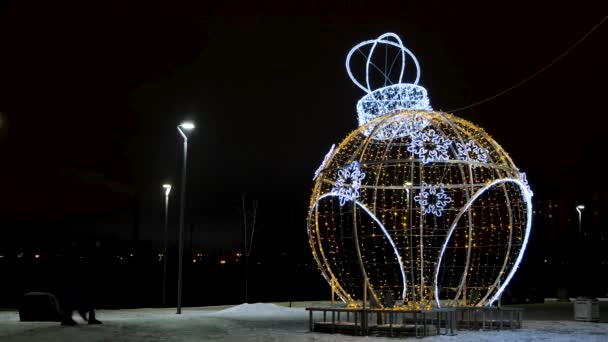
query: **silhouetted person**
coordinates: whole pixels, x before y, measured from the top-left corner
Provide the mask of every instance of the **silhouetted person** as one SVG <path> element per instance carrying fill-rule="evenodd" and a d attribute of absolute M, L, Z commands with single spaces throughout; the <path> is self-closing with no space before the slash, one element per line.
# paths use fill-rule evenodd
<path fill-rule="evenodd" d="M 61 275 L 59 297 L 62 309 L 62 314 L 61 325 L 73 326 L 77 324 L 72 317 L 75 310 L 77 310 L 81 317 L 90 324 L 102 324 L 96 319 L 95 308 L 96 298 L 98 291 L 98 275 L 100 267 L 100 261 L 99 244 L 93 246 L 86 246 L 78 252 L 74 249 L 69 253 Z"/>

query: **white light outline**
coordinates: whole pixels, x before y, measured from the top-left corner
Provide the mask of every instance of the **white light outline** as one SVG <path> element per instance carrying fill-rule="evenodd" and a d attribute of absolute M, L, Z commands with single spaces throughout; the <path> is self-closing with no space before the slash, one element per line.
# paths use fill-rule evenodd
<path fill-rule="evenodd" d="M 321 172 L 325 167 L 332 154 L 333 153 L 335 148 L 335 144 L 332 144 L 332 145 L 329 151 L 325 156 L 322 162 L 317 169 L 314 174 L 313 181 L 318 177 Z"/>
<path fill-rule="evenodd" d="M 398 42 L 401 47 L 400 56 L 401 54 L 402 65 L 399 77 L 399 83 L 402 83 L 403 76 L 405 71 L 405 55 L 403 52 L 404 46 L 399 36 L 393 33 L 385 33 L 377 38 L 370 49 L 369 55 L 366 62 L 366 81 L 367 89 L 372 89 L 369 80 L 369 68 L 374 51 L 377 45 L 383 38 L 387 38 L 392 37 Z M 386 81 L 386 76 L 391 76 L 389 75 L 384 75 Z"/>
<path fill-rule="evenodd" d="M 467 202 L 456 216 L 452 224 L 442 247 L 435 271 L 434 284 L 435 299 L 438 307 L 441 307 L 438 288 L 438 278 L 442 260 L 444 254 L 451 237 L 459 220 L 462 216 L 470 207 L 476 199 L 493 186 L 508 182 L 512 182 L 518 185 L 521 189 L 527 205 L 527 219 L 524 240 L 522 243 L 518 256 L 507 277 L 493 296 L 485 306 L 491 306 L 499 297 L 511 280 L 517 270 L 522 259 L 527 245 L 531 228 L 532 218 L 532 206 L 530 193 L 523 182 L 514 178 L 507 177 L 495 180 L 478 190 Z"/>
<path fill-rule="evenodd" d="M 355 199 L 353 202 L 367 213 L 378 225 L 389 242 L 393 249 L 394 253 L 397 258 L 402 276 L 403 289 L 402 294 L 402 301 L 404 301 L 406 297 L 407 293 L 407 278 L 404 269 L 403 262 L 397 247 L 394 242 L 390 235 L 382 223 L 363 203 L 358 201 Z M 320 196 L 315 202 L 310 211 L 311 213 L 318 204 L 321 199 L 332 196 L 337 197 L 342 197 L 340 195 L 334 192 L 330 192 Z M 329 281 L 325 275 L 324 276 L 329 283 Z M 325 265 L 329 268 L 329 264 Z M 309 229 L 309 236 L 310 234 L 310 227 Z M 334 279 L 338 280 L 335 276 Z M 365 265 L 362 266 L 365 268 Z"/>
<path fill-rule="evenodd" d="M 330 192 L 335 193 L 340 197 L 340 205 L 343 206 L 348 201 L 355 200 L 360 197 L 359 191 L 361 184 L 361 180 L 365 179 L 366 174 L 360 170 L 360 162 L 354 161 L 338 170 L 337 175 L 337 179 L 334 187 Z M 345 182 L 350 179 L 351 181 L 350 187 L 345 187 Z"/>
<path fill-rule="evenodd" d="M 372 43 L 374 48 L 378 43 L 387 44 L 401 49 L 403 61 L 405 58 L 404 52 L 408 54 L 412 59 L 416 67 L 416 77 L 413 83 L 414 85 L 418 84 L 420 77 L 420 68 L 419 63 L 414 54 L 404 46 L 398 35 L 389 32 L 382 35 L 377 39 L 364 41 L 354 46 L 347 55 L 346 62 L 346 66 L 347 72 L 352 81 L 361 89 L 367 93 L 373 92 L 369 86 L 367 88 L 357 81 L 350 69 L 350 60 L 353 54 L 362 47 Z M 373 49 L 367 57 L 366 70 L 368 70 L 369 61 L 371 60 Z M 393 37 L 399 42 L 397 43 L 388 40 L 380 39 L 383 37 Z M 402 65 L 402 70 L 400 74 L 399 83 L 402 83 L 403 71 L 405 67 L 405 62 Z M 369 84 L 369 75 L 366 71 L 366 84 Z"/>

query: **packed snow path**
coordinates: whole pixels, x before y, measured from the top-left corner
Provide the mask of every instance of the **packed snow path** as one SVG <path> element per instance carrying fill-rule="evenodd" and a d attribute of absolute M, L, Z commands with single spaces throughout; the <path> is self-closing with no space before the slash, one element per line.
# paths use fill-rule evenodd
<path fill-rule="evenodd" d="M 362 337 L 313 333 L 308 332 L 308 315 L 304 308 L 290 308 L 272 304 L 257 303 L 227 307 L 185 308 L 181 316 L 176 314 L 174 309 L 99 310 L 98 317 L 105 324 L 89 326 L 74 316 L 80 324 L 74 327 L 64 327 L 55 322 L 19 322 L 18 313 L 14 311 L 0 312 L 0 341 L 171 341 L 256 341 L 260 342 L 275 341 L 295 342 L 332 341 L 396 341 L 400 338 Z M 567 321 L 552 321 L 532 320 L 524 321 L 524 329 L 509 331 L 458 331 L 456 336 L 432 336 L 419 340 L 427 341 L 608 341 L 608 324 Z"/>

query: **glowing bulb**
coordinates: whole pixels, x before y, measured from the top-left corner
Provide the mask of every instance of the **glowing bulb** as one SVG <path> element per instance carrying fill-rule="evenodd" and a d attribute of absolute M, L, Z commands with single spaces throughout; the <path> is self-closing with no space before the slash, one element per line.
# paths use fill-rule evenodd
<path fill-rule="evenodd" d="M 173 187 L 169 184 L 163 184 L 162 187 L 165 188 L 165 195 L 167 196 L 169 195 L 172 188 Z"/>
<path fill-rule="evenodd" d="M 180 127 L 186 130 L 191 130 L 195 128 L 195 125 L 191 122 L 187 121 L 180 124 Z"/>

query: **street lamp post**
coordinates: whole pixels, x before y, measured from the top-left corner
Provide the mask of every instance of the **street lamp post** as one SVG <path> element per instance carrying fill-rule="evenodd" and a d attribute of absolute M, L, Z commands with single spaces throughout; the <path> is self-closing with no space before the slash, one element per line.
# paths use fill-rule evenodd
<path fill-rule="evenodd" d="M 181 314 L 182 283 L 183 257 L 183 236 L 184 216 L 185 202 L 186 180 L 187 152 L 187 136 L 184 131 L 189 131 L 195 128 L 194 124 L 190 122 L 184 122 L 177 126 L 177 128 L 184 140 L 183 149 L 182 181 L 180 198 L 181 197 L 179 231 L 178 274 L 177 305 L 177 314 Z"/>
<path fill-rule="evenodd" d="M 163 260 L 163 275 L 162 292 L 163 290 L 162 297 L 162 305 L 165 306 L 166 304 L 166 287 L 167 265 L 167 258 L 168 224 L 168 210 L 169 196 L 171 189 L 171 184 L 164 184 L 163 187 L 165 190 L 165 202 L 164 225 L 164 237 Z"/>
<path fill-rule="evenodd" d="M 579 240 L 581 237 L 581 228 L 582 216 L 582 212 L 585 208 L 585 206 L 583 205 L 578 205 L 577 204 L 576 209 L 578 213 L 579 219 Z"/>

